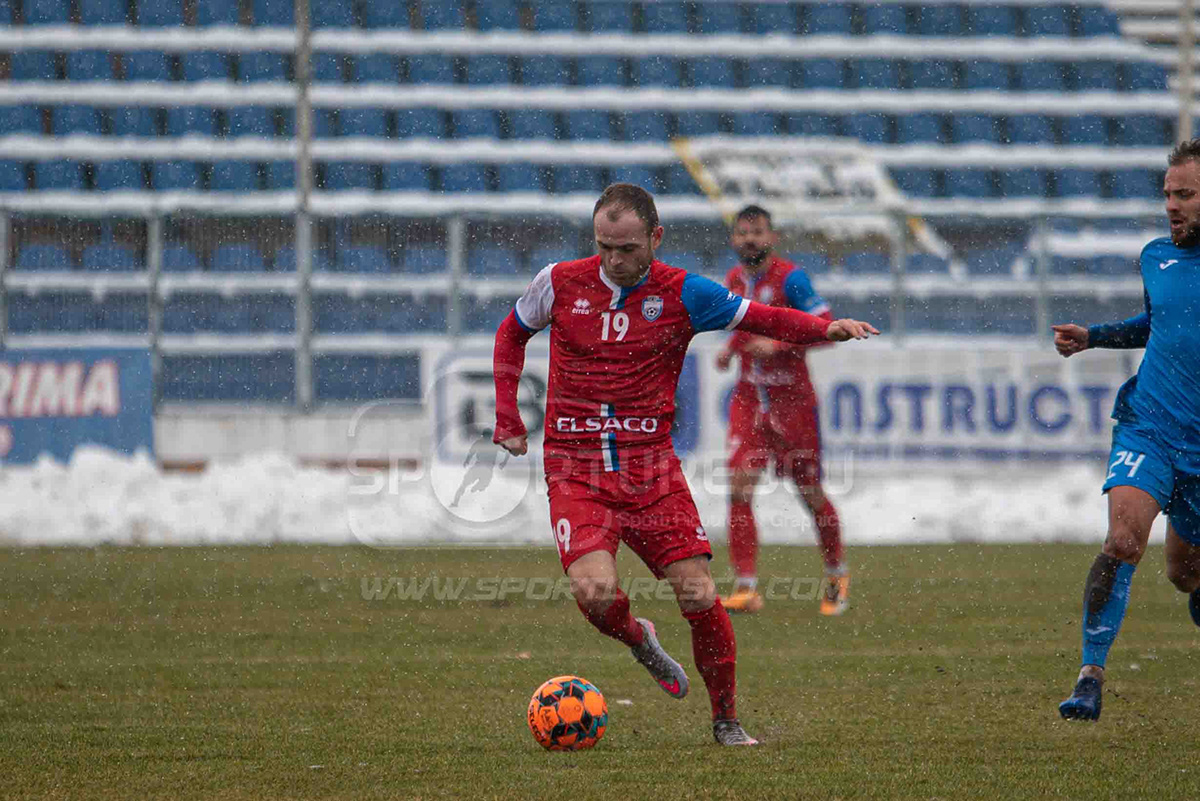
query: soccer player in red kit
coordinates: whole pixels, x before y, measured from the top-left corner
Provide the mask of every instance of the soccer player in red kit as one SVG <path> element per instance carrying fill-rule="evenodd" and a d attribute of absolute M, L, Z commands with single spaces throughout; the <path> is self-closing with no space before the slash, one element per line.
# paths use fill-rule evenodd
<path fill-rule="evenodd" d="M 826 615 L 840 615 L 848 605 L 849 574 L 844 564 L 839 518 L 821 486 L 821 456 L 817 400 L 804 358 L 809 345 L 778 342 L 744 332 L 737 332 L 717 359 L 718 369 L 727 369 L 735 353 L 740 359 L 740 375 L 731 400 L 728 437 L 731 477 L 728 533 L 731 558 L 737 579 L 732 595 L 722 600 L 730 612 L 757 612 L 764 602 L 756 587 L 757 529 L 752 507 L 754 489 L 769 459 L 774 459 L 776 475 L 792 479 L 815 521 L 826 573 L 818 611 Z M 753 301 L 796 309 L 831 320 L 830 306 L 815 292 L 805 271 L 774 253 L 778 238 L 768 211 L 753 204 L 742 209 L 735 219 L 730 243 L 741 260 L 725 277 L 728 289 Z"/>
<path fill-rule="evenodd" d="M 856 320 L 827 321 L 798 311 L 749 302 L 717 283 L 653 260 L 664 233 L 651 194 L 632 184 L 612 184 L 598 198 L 593 217 L 597 256 L 549 265 L 536 276 L 496 333 L 494 357 L 497 423 L 493 440 L 518 457 L 527 451 L 526 430 L 518 412 L 517 393 L 527 343 L 534 333 L 550 325 L 550 359 L 545 421 L 544 460 L 552 526 L 561 561 L 579 608 L 597 630 L 624 643 L 667 693 L 681 699 L 688 691 L 688 675 L 660 646 L 651 622 L 631 615 L 628 597 L 619 588 L 615 556 L 620 541 L 630 546 L 657 577 L 667 579 L 691 628 L 694 660 L 710 695 L 714 737 L 720 745 L 755 745 L 735 717 L 735 633 L 709 573 L 710 546 L 670 440 L 676 389 L 689 341 L 701 330 L 739 329 L 795 343 L 862 339 L 878 331 Z"/>

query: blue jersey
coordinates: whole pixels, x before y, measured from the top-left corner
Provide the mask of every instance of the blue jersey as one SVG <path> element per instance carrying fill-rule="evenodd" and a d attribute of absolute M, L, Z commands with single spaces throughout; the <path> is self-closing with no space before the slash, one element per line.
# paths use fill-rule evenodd
<path fill-rule="evenodd" d="M 1200 247 L 1182 248 L 1175 246 L 1168 237 L 1151 241 L 1142 251 L 1140 265 L 1144 285 L 1146 310 L 1143 314 L 1123 322 L 1089 327 L 1089 347 L 1146 348 L 1138 373 L 1121 388 L 1114 405 L 1113 418 L 1121 423 L 1134 423 L 1154 429 L 1169 446 L 1180 451 L 1186 471 L 1200 473 Z"/>

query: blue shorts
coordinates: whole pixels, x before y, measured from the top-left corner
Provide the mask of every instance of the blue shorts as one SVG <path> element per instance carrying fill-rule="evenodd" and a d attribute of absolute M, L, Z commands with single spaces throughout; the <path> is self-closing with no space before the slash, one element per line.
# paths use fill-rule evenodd
<path fill-rule="evenodd" d="M 1103 486 L 1105 492 L 1117 486 L 1131 486 L 1142 490 L 1154 498 L 1168 517 L 1176 534 L 1191 545 L 1200 545 L 1200 475 L 1180 471 L 1177 466 L 1181 460 L 1181 454 L 1166 445 L 1155 431 L 1146 426 L 1128 422 L 1118 424 L 1114 430 L 1106 480 Z"/>

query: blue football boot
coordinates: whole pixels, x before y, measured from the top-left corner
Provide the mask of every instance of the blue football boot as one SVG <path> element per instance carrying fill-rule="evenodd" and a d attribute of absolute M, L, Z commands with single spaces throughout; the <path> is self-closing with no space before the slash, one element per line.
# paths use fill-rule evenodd
<path fill-rule="evenodd" d="M 1078 681 L 1071 696 L 1059 705 L 1059 710 L 1063 719 L 1070 720 L 1098 720 L 1101 713 L 1102 694 L 1100 680 L 1092 677 L 1085 677 Z"/>

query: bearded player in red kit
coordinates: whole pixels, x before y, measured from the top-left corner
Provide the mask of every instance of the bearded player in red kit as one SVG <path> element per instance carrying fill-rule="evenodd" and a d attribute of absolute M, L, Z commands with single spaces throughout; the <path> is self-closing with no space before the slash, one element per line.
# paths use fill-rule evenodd
<path fill-rule="evenodd" d="M 769 459 L 773 459 L 777 476 L 791 479 L 814 519 L 826 571 L 818 610 L 825 615 L 840 615 L 848 605 L 849 575 L 844 563 L 839 517 L 821 485 L 821 450 L 817 402 L 804 357 L 809 346 L 781 343 L 740 330 L 717 358 L 718 369 L 727 369 L 734 354 L 740 358 L 740 375 L 731 399 L 728 437 L 731 480 L 728 531 L 731 560 L 736 576 L 733 594 L 722 600 L 730 612 L 758 612 L 764 603 L 756 587 L 758 533 L 752 507 L 754 489 Z M 730 241 L 741 262 L 727 274 L 726 287 L 753 301 L 793 308 L 831 320 L 830 306 L 815 292 L 805 271 L 774 253 L 779 238 L 767 210 L 753 204 L 742 209 L 735 218 Z"/>
<path fill-rule="evenodd" d="M 711 549 L 670 438 L 674 414 L 674 397 L 689 342 L 696 333 L 708 330 L 743 330 L 795 344 L 862 339 L 879 331 L 856 320 L 828 321 L 799 311 L 750 302 L 710 280 L 653 260 L 664 235 L 651 194 L 632 184 L 612 184 L 600 195 L 592 214 L 598 256 L 549 265 L 537 275 L 496 332 L 494 358 L 497 422 L 493 439 L 515 456 L 527 453 L 526 430 L 518 412 L 517 393 L 527 342 L 538 331 L 550 325 L 550 356 L 543 451 L 551 520 L 561 562 L 580 610 L 599 631 L 624 643 L 670 696 L 684 698 L 689 680 L 681 665 L 664 652 L 649 621 L 631 616 L 629 599 L 619 587 L 615 557 L 619 543 L 626 542 L 659 579 L 667 579 L 691 628 L 694 660 L 710 696 L 714 737 L 720 745 L 756 745 L 737 720 L 735 704 L 735 639 L 730 619 L 719 599 L 708 567 Z"/>

